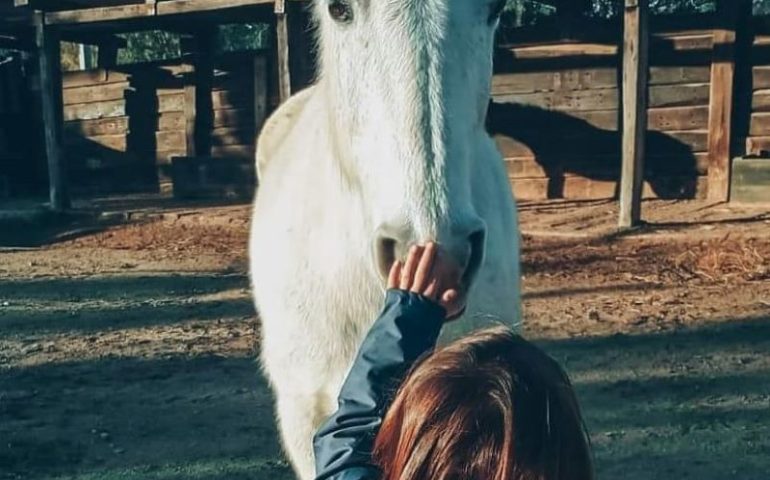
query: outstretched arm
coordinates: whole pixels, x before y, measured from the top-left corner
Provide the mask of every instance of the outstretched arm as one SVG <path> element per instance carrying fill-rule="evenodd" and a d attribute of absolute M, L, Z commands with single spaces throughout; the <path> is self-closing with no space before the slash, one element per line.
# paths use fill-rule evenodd
<path fill-rule="evenodd" d="M 455 268 L 436 260 L 437 246 L 430 244 L 424 248 L 417 247 L 411 251 L 406 263 L 394 265 L 388 283 L 385 307 L 363 342 L 339 396 L 339 409 L 323 425 L 314 438 L 317 480 L 377 480 L 380 475 L 371 458 L 374 441 L 391 397 L 407 372 L 420 357 L 434 348 L 447 314 L 461 308 L 460 296 L 451 286 L 457 283 L 453 280 Z"/>

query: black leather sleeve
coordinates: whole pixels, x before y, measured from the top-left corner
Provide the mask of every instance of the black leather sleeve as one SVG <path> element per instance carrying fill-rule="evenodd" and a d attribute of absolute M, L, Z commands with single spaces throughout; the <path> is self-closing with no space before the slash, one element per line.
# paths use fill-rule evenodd
<path fill-rule="evenodd" d="M 435 347 L 445 316 L 444 308 L 416 294 L 398 290 L 389 290 L 387 294 L 384 309 L 364 340 L 340 392 L 338 410 L 322 426 L 314 437 L 314 448 L 317 480 L 376 480 L 381 476 L 371 459 L 373 444 L 392 395 L 409 369 L 421 356 Z"/>

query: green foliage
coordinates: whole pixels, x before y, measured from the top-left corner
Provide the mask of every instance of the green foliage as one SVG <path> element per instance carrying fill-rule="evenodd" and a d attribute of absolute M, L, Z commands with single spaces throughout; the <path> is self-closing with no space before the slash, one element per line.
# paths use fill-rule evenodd
<path fill-rule="evenodd" d="M 229 25 L 223 25 L 219 27 L 218 44 L 219 50 L 224 52 L 231 51 L 256 50 L 269 48 L 270 44 L 270 29 L 268 24 L 231 24 Z"/>
<path fill-rule="evenodd" d="M 127 64 L 149 62 L 179 58 L 181 55 L 180 34 L 163 31 L 148 31 L 142 32 L 123 34 L 119 35 L 127 40 L 127 47 L 119 50 L 117 60 L 118 64 Z"/>

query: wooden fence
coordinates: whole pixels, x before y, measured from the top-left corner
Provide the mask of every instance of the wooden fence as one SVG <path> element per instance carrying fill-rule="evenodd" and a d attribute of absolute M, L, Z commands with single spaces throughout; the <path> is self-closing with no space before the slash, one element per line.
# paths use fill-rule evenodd
<path fill-rule="evenodd" d="M 489 125 L 506 160 L 514 190 L 520 199 L 564 198 L 575 199 L 612 198 L 617 192 L 620 168 L 620 88 L 621 74 L 618 48 L 610 44 L 585 43 L 534 45 L 504 48 L 498 56 L 498 71 L 493 80 L 493 97 Z M 645 173 L 645 197 L 688 198 L 705 196 L 709 161 L 708 136 L 711 65 L 714 32 L 656 32 L 651 45 L 647 149 Z"/>
<path fill-rule="evenodd" d="M 190 93 L 191 67 L 180 62 L 154 64 L 138 64 L 112 71 L 100 70 L 66 73 L 63 78 L 63 105 L 65 155 L 74 187 L 80 191 L 111 192 L 144 189 L 165 189 L 171 186 L 172 158 L 188 156 L 194 139 L 191 133 L 195 118 L 206 113 L 197 110 L 195 95 Z M 253 164 L 256 133 L 266 115 L 268 72 L 263 53 L 225 54 L 215 67 L 210 106 L 211 128 L 209 133 L 211 146 L 210 157 L 236 159 Z M 255 95 L 264 95 L 262 101 L 255 100 Z"/>

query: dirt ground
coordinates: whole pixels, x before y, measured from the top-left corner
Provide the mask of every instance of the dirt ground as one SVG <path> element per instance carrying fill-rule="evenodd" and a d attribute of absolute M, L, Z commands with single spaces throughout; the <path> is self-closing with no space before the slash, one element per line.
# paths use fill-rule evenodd
<path fill-rule="evenodd" d="M 57 231 L 57 240 L 38 247 L 0 249 L 0 479 L 291 479 L 277 440 L 270 393 L 258 370 L 259 325 L 249 297 L 245 252 L 248 206 L 203 207 L 135 211 L 122 217 L 132 223 Z M 563 362 L 577 387 L 594 444 L 599 479 L 770 479 L 770 208 L 730 207 L 693 202 L 648 202 L 644 209 L 650 226 L 622 235 L 614 234 L 614 202 L 548 202 L 522 205 L 526 334 Z M 21 232 L 16 237 L 41 238 L 39 231 Z"/>

